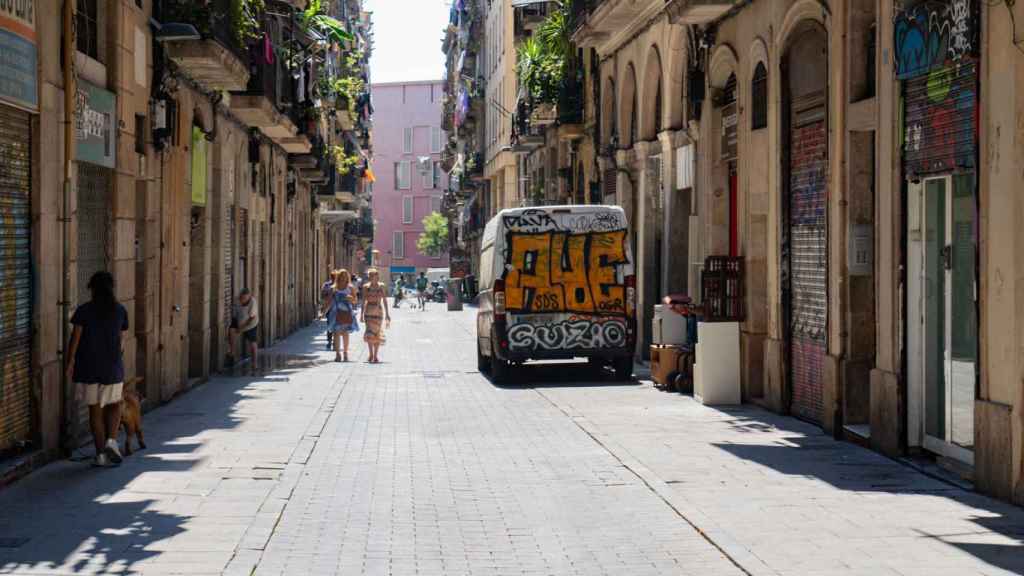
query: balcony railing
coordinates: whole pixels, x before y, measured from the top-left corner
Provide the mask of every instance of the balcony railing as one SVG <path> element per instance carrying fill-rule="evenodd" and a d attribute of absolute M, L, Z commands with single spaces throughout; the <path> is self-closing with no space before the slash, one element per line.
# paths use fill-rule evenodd
<path fill-rule="evenodd" d="M 193 0 L 166 0 L 160 4 L 157 17 L 161 23 L 184 23 L 193 25 L 202 37 L 201 42 L 187 41 L 171 41 L 164 44 L 168 57 L 182 68 L 199 83 L 216 90 L 243 90 L 248 83 L 249 77 L 248 69 L 249 55 L 238 14 L 232 5 L 234 0 L 212 0 L 208 2 Z"/>

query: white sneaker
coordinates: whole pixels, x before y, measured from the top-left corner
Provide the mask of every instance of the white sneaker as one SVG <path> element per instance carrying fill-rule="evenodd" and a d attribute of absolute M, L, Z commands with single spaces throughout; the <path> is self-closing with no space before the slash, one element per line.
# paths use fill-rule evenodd
<path fill-rule="evenodd" d="M 117 441 L 114 439 L 109 439 L 106 443 L 104 452 L 113 464 L 120 464 L 123 460 Z"/>
<path fill-rule="evenodd" d="M 98 453 L 94 458 L 93 462 L 93 466 L 98 467 L 110 467 L 111 465 L 109 459 L 105 453 Z"/>

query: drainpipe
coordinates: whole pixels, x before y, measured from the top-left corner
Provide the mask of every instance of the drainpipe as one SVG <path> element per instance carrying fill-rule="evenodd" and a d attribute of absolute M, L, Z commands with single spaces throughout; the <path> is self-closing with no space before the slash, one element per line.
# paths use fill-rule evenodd
<path fill-rule="evenodd" d="M 73 28 L 75 5 L 71 0 L 65 0 L 63 8 L 63 40 L 62 44 L 63 58 L 64 110 L 64 142 L 62 208 L 61 212 L 62 256 L 61 322 L 60 368 L 62 391 L 66 398 L 74 398 L 73 391 L 69 389 L 72 384 L 67 377 L 65 368 L 67 361 L 66 354 L 70 333 L 68 329 L 69 319 L 70 275 L 70 240 L 69 236 L 70 216 L 70 195 L 72 187 L 72 161 L 74 134 L 74 109 L 76 89 L 74 66 Z M 74 440 L 70 435 L 70 424 L 75 416 L 77 407 L 73 401 L 70 405 L 65 401 L 63 404 L 68 411 L 64 416 L 65 433 L 63 434 L 65 447 L 69 451 L 74 449 Z"/>

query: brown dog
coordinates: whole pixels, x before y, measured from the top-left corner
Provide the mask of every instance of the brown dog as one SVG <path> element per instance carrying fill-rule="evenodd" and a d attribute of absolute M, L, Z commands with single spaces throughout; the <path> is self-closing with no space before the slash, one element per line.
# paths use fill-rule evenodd
<path fill-rule="evenodd" d="M 145 449 L 146 445 L 144 439 L 142 423 L 141 402 L 135 386 L 143 380 L 137 377 L 125 384 L 123 396 L 121 420 L 121 427 L 126 431 L 124 455 L 132 454 L 131 443 L 131 437 L 135 436 L 139 449 Z"/>

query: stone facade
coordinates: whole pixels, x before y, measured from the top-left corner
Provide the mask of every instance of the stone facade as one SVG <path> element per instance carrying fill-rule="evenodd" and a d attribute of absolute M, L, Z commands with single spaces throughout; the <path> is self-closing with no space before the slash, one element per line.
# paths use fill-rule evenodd
<path fill-rule="evenodd" d="M 85 431 L 73 415 L 79 413 L 72 384 L 64 381 L 62 368 L 67 316 L 87 293 L 81 284 L 95 268 L 113 272 L 118 298 L 128 310 L 130 327 L 124 338 L 126 379 L 142 378 L 139 390 L 147 408 L 167 401 L 224 368 L 231 306 L 242 288 L 250 288 L 261 306 L 260 344 L 276 342 L 314 319 L 329 251 L 354 241 L 356 232 L 327 225 L 320 216 L 335 209 L 335 192 L 324 184 L 334 169 L 328 153 L 331 143 L 348 140 L 345 131 L 359 131 L 355 181 L 361 181 L 370 154 L 368 93 L 354 108 L 359 120 L 349 129 L 336 129 L 333 118 L 296 132 L 295 120 L 274 109 L 285 136 L 304 139 L 310 154 L 289 154 L 278 139 L 267 136 L 232 112 L 232 90 L 246 97 L 264 90 L 249 79 L 249 52 L 227 49 L 231 42 L 211 35 L 183 50 L 195 52 L 200 45 L 216 44 L 216 59 L 175 59 L 178 42 L 161 43 L 153 35 L 152 19 L 160 16 L 149 1 L 99 0 L 79 4 L 96 29 L 81 28 L 73 62 L 77 88 L 77 124 L 97 105 L 83 89 L 112 95 L 106 138 L 114 159 L 108 167 L 75 144 L 65 180 L 64 60 L 62 56 L 62 4 L 48 0 L 34 0 L 35 26 L 38 67 L 38 105 L 31 111 L 31 262 L 33 291 L 31 333 L 31 425 L 29 432 L 0 444 L 0 479 L 9 479 L 76 446 Z M 332 3 L 327 10 L 357 34 L 348 50 L 364 50 L 358 63 L 367 82 L 367 50 L 357 45 L 370 23 L 356 0 Z M 306 159 L 323 168 L 320 172 L 298 170 Z M 14 361 L 4 350 L 0 364 Z M 315 89 L 315 78 L 309 78 L 307 90 Z M 206 186 L 192 181 L 201 176 Z M 223 86 L 216 78 L 232 80 Z"/>

